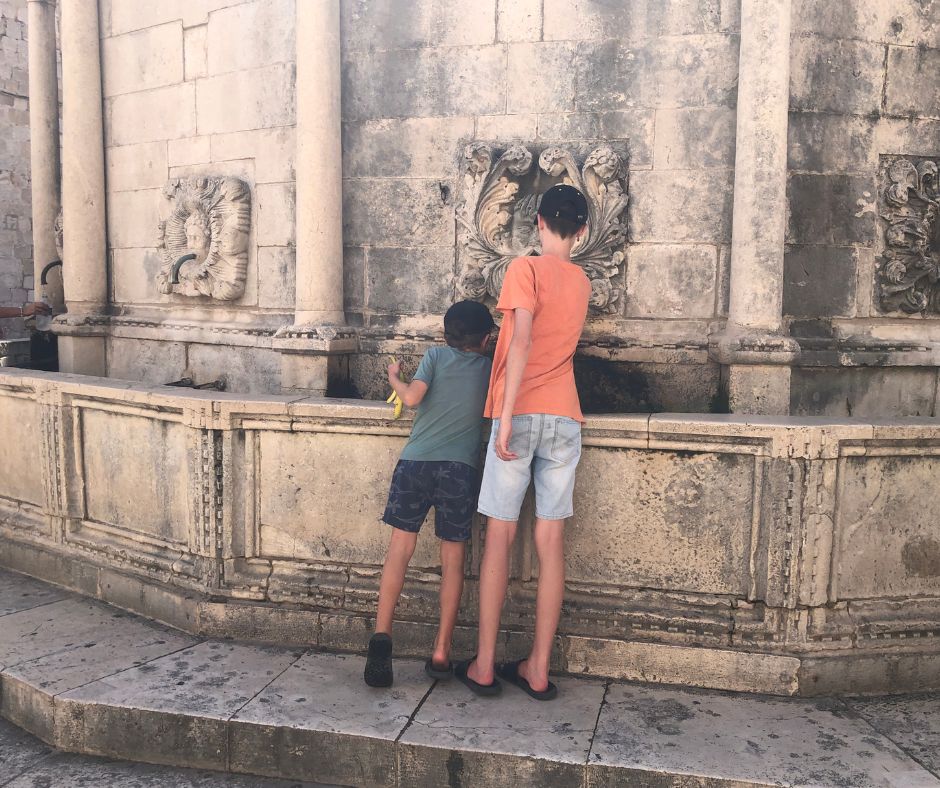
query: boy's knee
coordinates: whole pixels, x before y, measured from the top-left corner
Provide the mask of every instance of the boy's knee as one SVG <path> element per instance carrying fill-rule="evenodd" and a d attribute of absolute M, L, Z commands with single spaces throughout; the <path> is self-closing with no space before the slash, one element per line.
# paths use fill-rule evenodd
<path fill-rule="evenodd" d="M 552 525 L 543 527 L 536 527 L 534 534 L 534 541 L 537 550 L 553 550 L 562 549 L 564 544 L 564 528 Z"/>
<path fill-rule="evenodd" d="M 390 551 L 394 551 L 406 554 L 410 557 L 413 553 L 416 547 L 418 534 L 410 532 L 397 528 L 393 528 L 390 544 Z"/>
<path fill-rule="evenodd" d="M 441 542 L 440 551 L 442 566 L 449 568 L 460 568 L 462 571 L 466 550 L 466 543 L 443 540 Z"/>

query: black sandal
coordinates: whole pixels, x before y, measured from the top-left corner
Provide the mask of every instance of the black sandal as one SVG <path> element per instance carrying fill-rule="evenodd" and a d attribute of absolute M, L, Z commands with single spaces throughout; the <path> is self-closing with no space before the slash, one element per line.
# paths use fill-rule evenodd
<path fill-rule="evenodd" d="M 367 660 L 364 671 L 364 682 L 371 687 L 384 688 L 391 687 L 393 683 L 392 648 L 392 639 L 386 633 L 375 633 L 369 641 Z"/>
<path fill-rule="evenodd" d="M 508 682 L 517 686 L 533 698 L 540 701 L 546 701 L 554 699 L 557 695 L 557 687 L 550 680 L 546 689 L 541 691 L 534 690 L 525 678 L 520 675 L 518 671 L 520 665 L 523 660 L 519 660 L 512 662 L 497 663 L 494 670 L 498 676 Z"/>
<path fill-rule="evenodd" d="M 424 666 L 425 673 L 431 678 L 437 680 L 450 680 L 454 675 L 454 668 L 453 663 L 449 661 L 446 668 L 438 668 L 434 666 L 433 659 L 429 657 Z"/>
<path fill-rule="evenodd" d="M 494 678 L 493 682 L 488 685 L 480 684 L 468 676 L 468 671 L 469 665 L 476 659 L 474 658 L 458 662 L 453 668 L 454 676 L 466 686 L 475 694 L 479 696 L 490 697 L 499 695 L 502 690 L 502 685 Z"/>

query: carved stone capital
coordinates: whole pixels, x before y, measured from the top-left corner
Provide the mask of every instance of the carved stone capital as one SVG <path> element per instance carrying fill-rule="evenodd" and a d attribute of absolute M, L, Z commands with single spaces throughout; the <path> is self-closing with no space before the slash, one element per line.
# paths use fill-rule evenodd
<path fill-rule="evenodd" d="M 273 340 L 273 347 L 280 352 L 317 355 L 338 355 L 359 352 L 359 336 L 356 330 L 348 327 L 340 326 L 301 324 L 295 324 L 278 329 Z"/>
<path fill-rule="evenodd" d="M 724 365 L 792 366 L 799 358 L 801 350 L 798 342 L 794 338 L 770 332 L 763 332 L 736 326 L 728 326 L 722 332 L 711 337 L 709 343 L 709 356 L 712 360 Z"/>

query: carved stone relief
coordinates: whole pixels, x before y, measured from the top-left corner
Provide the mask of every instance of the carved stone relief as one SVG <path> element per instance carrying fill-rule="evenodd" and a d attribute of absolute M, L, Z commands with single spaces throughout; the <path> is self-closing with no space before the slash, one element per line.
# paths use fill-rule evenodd
<path fill-rule="evenodd" d="M 940 190 L 938 186 L 938 160 L 916 157 L 882 156 L 879 196 L 879 215 L 885 223 L 884 238 L 884 251 L 879 261 L 876 274 L 880 309 L 885 312 L 900 312 L 908 314 L 940 314 Z"/>
<path fill-rule="evenodd" d="M 64 259 L 64 212 L 61 207 L 58 212 L 55 220 L 53 229 L 54 233 L 54 241 L 59 261 Z"/>
<path fill-rule="evenodd" d="M 237 300 L 244 292 L 247 266 L 250 223 L 250 189 L 245 182 L 233 177 L 195 177 L 171 181 L 163 191 L 169 203 L 168 218 L 159 223 L 159 250 L 163 259 L 163 265 L 157 277 L 160 292 L 166 294 L 174 293 L 186 296 L 206 296 L 223 301 Z M 188 255 L 195 257 L 180 265 L 174 282 L 173 270 L 178 261 Z"/>
<path fill-rule="evenodd" d="M 539 254 L 539 237 L 534 223 L 539 195 L 552 185 L 562 182 L 578 187 L 586 196 L 589 208 L 588 233 L 572 248 L 572 261 L 582 266 L 592 283 L 591 311 L 596 315 L 617 312 L 623 291 L 615 282 L 624 259 L 623 247 L 626 241 L 626 227 L 622 220 L 628 201 L 626 168 L 620 155 L 610 146 L 601 146 L 588 153 L 580 169 L 572 152 L 555 146 L 544 148 L 538 157 L 538 168 L 533 167 L 534 153 L 523 145 L 513 146 L 494 159 L 494 151 L 488 144 L 477 142 L 466 147 L 463 182 L 464 196 L 456 217 L 465 231 L 458 248 L 462 261 L 458 289 L 464 298 L 479 300 L 498 298 L 506 270 L 514 257 Z"/>

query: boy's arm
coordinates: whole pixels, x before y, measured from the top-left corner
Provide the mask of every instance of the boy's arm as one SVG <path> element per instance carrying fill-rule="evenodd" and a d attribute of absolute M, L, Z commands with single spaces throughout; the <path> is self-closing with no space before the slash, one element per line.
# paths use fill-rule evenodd
<path fill-rule="evenodd" d="M 414 380 L 410 383 L 406 383 L 402 381 L 400 376 L 401 368 L 401 363 L 397 362 L 388 365 L 388 379 L 392 388 L 399 396 L 406 407 L 413 408 L 420 404 L 428 390 L 428 384 L 421 380 Z"/>
<path fill-rule="evenodd" d="M 514 312 L 513 333 L 507 353 L 504 391 L 499 430 L 495 444 L 495 452 L 500 459 L 507 461 L 517 459 L 517 455 L 509 451 L 509 442 L 512 432 L 512 419 L 515 402 L 519 391 L 531 348 L 533 313 L 525 308 L 516 308 Z"/>

